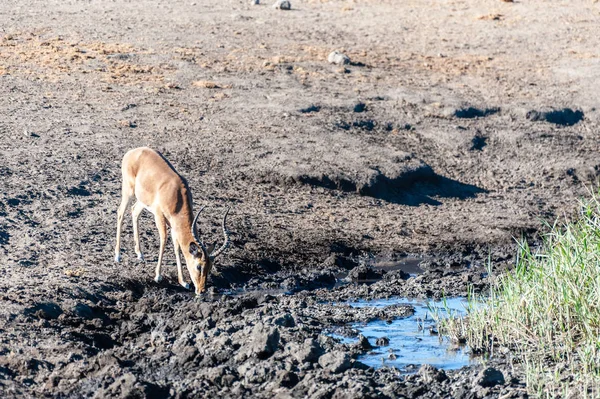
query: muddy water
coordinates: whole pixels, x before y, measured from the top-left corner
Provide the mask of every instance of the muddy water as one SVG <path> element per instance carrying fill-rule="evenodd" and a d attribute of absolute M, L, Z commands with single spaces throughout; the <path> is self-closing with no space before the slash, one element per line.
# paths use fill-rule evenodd
<path fill-rule="evenodd" d="M 442 315 L 447 314 L 444 305 L 441 301 L 431 301 L 401 298 L 395 298 L 371 301 L 360 301 L 349 303 L 354 307 L 373 307 L 382 308 L 394 305 L 405 304 L 413 306 L 415 310 L 414 316 L 392 321 L 378 320 L 363 324 L 356 324 L 352 326 L 366 337 L 374 347 L 378 338 L 387 337 L 389 341 L 389 345 L 378 346 L 373 350 L 361 356 L 359 360 L 367 365 L 377 368 L 387 366 L 393 366 L 404 372 L 411 372 L 416 370 L 420 364 L 428 364 L 444 369 L 458 369 L 473 362 L 468 353 L 468 347 L 452 345 L 447 339 L 443 339 L 435 332 L 435 323 L 431 316 L 431 309 L 437 308 Z M 446 301 L 447 309 L 454 314 L 465 314 L 466 300 L 462 298 L 453 298 Z M 354 343 L 356 339 L 342 338 L 346 343 Z"/>

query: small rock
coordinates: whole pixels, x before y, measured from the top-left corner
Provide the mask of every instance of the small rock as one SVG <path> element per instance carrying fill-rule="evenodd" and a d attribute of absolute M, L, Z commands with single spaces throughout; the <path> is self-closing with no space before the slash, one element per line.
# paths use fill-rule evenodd
<path fill-rule="evenodd" d="M 253 5 L 258 5 L 260 4 L 260 0 L 251 0 L 250 4 L 251 3 Z"/>
<path fill-rule="evenodd" d="M 358 338 L 359 340 L 358 345 L 362 350 L 366 350 L 366 351 L 374 349 L 373 348 L 373 347 L 365 336 L 361 334 L 359 334 Z"/>
<path fill-rule="evenodd" d="M 535 121 L 540 121 L 544 120 L 544 114 L 541 112 L 535 110 L 531 110 L 526 113 L 526 117 L 528 120 Z"/>
<path fill-rule="evenodd" d="M 303 344 L 300 345 L 293 343 L 288 344 L 287 349 L 291 354 L 300 364 L 311 363 L 316 362 L 319 358 L 324 352 L 323 348 L 321 346 L 318 342 L 311 338 L 305 340 Z"/>
<path fill-rule="evenodd" d="M 136 377 L 131 373 L 126 373 L 115 379 L 114 382 L 104 389 L 99 390 L 94 397 L 96 398 L 109 397 L 127 398 L 144 397 L 144 393 Z"/>
<path fill-rule="evenodd" d="M 418 370 L 418 375 L 422 377 L 424 382 L 428 384 L 435 381 L 440 382 L 444 381 L 448 378 L 445 372 L 436 368 L 433 366 L 425 364 Z"/>
<path fill-rule="evenodd" d="M 218 386 L 220 386 L 224 385 L 223 382 L 223 377 L 227 375 L 225 366 L 217 366 L 219 367 L 209 368 L 205 371 L 205 375 L 208 380 L 212 383 Z"/>
<path fill-rule="evenodd" d="M 345 371 L 351 367 L 350 357 L 347 353 L 339 351 L 332 352 L 328 352 L 319 358 L 319 365 L 324 369 L 328 370 L 333 373 L 340 373 Z"/>
<path fill-rule="evenodd" d="M 77 316 L 81 318 L 90 320 L 90 319 L 94 318 L 94 314 L 92 309 L 87 305 L 82 303 L 78 303 L 74 306 L 73 311 L 73 313 Z"/>
<path fill-rule="evenodd" d="M 103 368 L 109 366 L 119 366 L 120 364 L 119 360 L 114 355 L 104 353 L 106 354 L 99 355 L 95 360 L 99 368 Z"/>
<path fill-rule="evenodd" d="M 429 388 L 425 386 L 421 385 L 417 385 L 419 386 L 415 386 L 408 388 L 408 396 L 412 398 L 417 398 L 423 395 L 427 392 Z"/>
<path fill-rule="evenodd" d="M 283 281 L 280 285 L 281 288 L 287 291 L 294 291 L 298 286 L 299 285 L 296 277 L 294 276 L 288 278 L 284 280 Z"/>
<path fill-rule="evenodd" d="M 294 327 L 296 324 L 294 318 L 291 314 L 287 313 L 277 317 L 274 321 L 274 323 L 279 326 L 286 327 Z"/>
<path fill-rule="evenodd" d="M 198 350 L 194 347 L 189 346 L 184 348 L 181 351 L 176 354 L 176 360 L 178 364 L 183 365 L 193 361 L 199 353 Z"/>
<path fill-rule="evenodd" d="M 381 337 L 376 340 L 376 345 L 379 346 L 388 346 L 390 341 L 389 342 L 389 338 L 385 337 Z"/>
<path fill-rule="evenodd" d="M 280 385 L 286 388 L 292 388 L 299 383 L 299 378 L 297 374 L 293 372 L 284 370 L 282 370 L 277 373 L 277 379 Z"/>
<path fill-rule="evenodd" d="M 505 382 L 504 376 L 502 372 L 492 367 L 488 367 L 480 372 L 477 376 L 475 380 L 477 385 L 484 387 L 493 387 L 500 384 L 504 384 Z"/>
<path fill-rule="evenodd" d="M 289 10 L 291 9 L 291 5 L 290 1 L 286 0 L 277 0 L 273 5 L 274 8 L 276 9 L 285 10 Z"/>
<path fill-rule="evenodd" d="M 167 334 L 161 331 L 152 330 L 151 333 L 150 339 L 150 343 L 152 347 L 161 347 L 165 345 L 168 341 Z"/>
<path fill-rule="evenodd" d="M 332 64 L 339 65 L 345 65 L 350 64 L 350 58 L 346 55 L 336 50 L 336 51 L 331 52 L 328 57 L 328 62 Z"/>
<path fill-rule="evenodd" d="M 407 280 L 411 277 L 409 273 L 407 273 L 402 270 L 397 270 L 386 273 L 383 278 L 387 281 L 400 280 Z"/>
<path fill-rule="evenodd" d="M 373 282 L 382 278 L 385 273 L 383 270 L 375 270 L 365 265 L 360 265 L 351 270 L 347 277 L 350 281 L 357 282 Z"/>
<path fill-rule="evenodd" d="M 333 338 L 324 334 L 320 334 L 318 337 L 318 342 L 321 347 L 328 351 L 330 351 L 337 346 L 338 342 Z"/>
<path fill-rule="evenodd" d="M 343 268 L 347 270 L 351 270 L 359 265 L 355 260 L 349 257 L 338 254 L 332 254 L 327 258 L 326 258 L 322 265 L 325 267 L 339 267 Z"/>
<path fill-rule="evenodd" d="M 397 355 L 393 354 L 395 353 L 391 353 L 388 355 L 388 359 L 391 360 L 395 360 L 397 359 Z"/>
<path fill-rule="evenodd" d="M 261 359 L 265 359 L 272 355 L 278 348 L 280 336 L 278 328 L 268 328 L 261 323 L 258 323 L 255 327 L 252 333 L 252 341 L 248 349 L 250 355 L 254 355 Z"/>
<path fill-rule="evenodd" d="M 274 371 L 271 365 L 263 363 L 255 365 L 251 363 L 238 367 L 238 373 L 244 377 L 244 381 L 246 385 L 255 384 L 260 384 L 270 380 L 274 377 Z"/>
<path fill-rule="evenodd" d="M 57 304 L 50 302 L 46 303 L 42 303 L 30 308 L 26 308 L 23 312 L 27 315 L 32 315 L 37 317 L 41 319 L 48 320 L 57 319 L 63 312 L 61 308 Z"/>

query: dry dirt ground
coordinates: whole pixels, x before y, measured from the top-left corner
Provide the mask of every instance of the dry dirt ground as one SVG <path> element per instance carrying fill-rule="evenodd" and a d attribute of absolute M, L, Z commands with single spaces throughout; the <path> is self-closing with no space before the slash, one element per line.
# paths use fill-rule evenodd
<path fill-rule="evenodd" d="M 600 5 L 593 1 L 339 0 L 293 1 L 289 12 L 243 0 L 110 1 L 6 0 L 0 3 L 0 391 L 3 397 L 44 396 L 200 397 L 214 395 L 235 397 L 502 396 L 524 396 L 524 377 L 504 362 L 505 383 L 490 387 L 477 382 L 478 368 L 451 372 L 444 379 L 432 371 L 400 379 L 393 370 L 369 370 L 353 359 L 355 352 L 321 334 L 330 325 L 354 321 L 361 316 L 332 317 L 338 307 L 320 308 L 319 299 L 401 295 L 439 296 L 441 291 L 463 294 L 469 281 L 482 288 L 483 264 L 489 256 L 500 269 L 510 264 L 515 252 L 513 237 L 526 237 L 535 242 L 544 222 L 576 213 L 579 200 L 595 188 L 600 171 L 598 94 L 600 90 Z M 112 263 L 116 214 L 120 196 L 120 159 L 127 150 L 145 144 L 162 152 L 189 181 L 196 205 L 209 205 L 201 226 L 208 242 L 219 238 L 219 219 L 226 206 L 233 205 L 230 221 L 234 245 L 221 259 L 210 295 L 200 299 L 177 287 L 173 253 L 167 246 L 166 281 L 157 286 L 151 279 L 158 246 L 153 219 L 146 213 L 140 222 L 147 263 L 135 261 L 130 220 L 126 221 L 122 264 Z M 406 254 L 429 256 L 419 281 L 397 273 L 374 284 L 330 289 L 340 272 L 380 258 L 393 259 Z M 289 294 L 222 295 L 224 289 L 249 288 L 286 290 Z M 350 65 L 329 65 L 327 55 L 335 49 L 350 56 Z"/>

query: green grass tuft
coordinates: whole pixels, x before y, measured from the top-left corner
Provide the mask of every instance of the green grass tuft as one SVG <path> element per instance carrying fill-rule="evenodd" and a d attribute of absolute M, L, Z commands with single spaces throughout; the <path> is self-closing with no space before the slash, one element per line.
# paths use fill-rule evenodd
<path fill-rule="evenodd" d="M 519 367 L 523 367 L 529 393 L 544 397 L 597 397 L 600 393 L 600 202 L 594 198 L 582 205 L 581 212 L 576 221 L 559 225 L 548 226 L 549 232 L 544 238 L 543 245 L 535 251 L 524 242 L 519 244 L 515 269 L 498 277 L 490 289 L 489 295 L 476 298 L 471 295 L 468 315 L 464 318 L 452 317 L 441 321 L 440 330 L 453 340 L 465 339 L 473 351 L 492 354 L 500 348 L 511 354 Z"/>

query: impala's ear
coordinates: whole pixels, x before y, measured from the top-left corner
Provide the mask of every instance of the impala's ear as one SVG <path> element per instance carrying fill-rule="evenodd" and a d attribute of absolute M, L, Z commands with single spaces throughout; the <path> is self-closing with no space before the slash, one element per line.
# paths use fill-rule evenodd
<path fill-rule="evenodd" d="M 202 257 L 203 254 L 201 250 L 198 245 L 194 242 L 192 242 L 191 244 L 190 242 L 189 250 L 190 254 L 194 256 L 195 257 Z"/>

